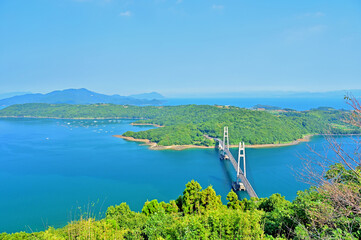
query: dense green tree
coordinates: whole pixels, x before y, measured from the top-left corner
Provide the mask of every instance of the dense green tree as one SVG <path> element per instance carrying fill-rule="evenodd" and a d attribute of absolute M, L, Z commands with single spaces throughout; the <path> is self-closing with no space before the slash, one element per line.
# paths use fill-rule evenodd
<path fill-rule="evenodd" d="M 171 200 L 169 203 L 161 202 L 160 204 L 165 211 L 165 212 L 169 214 L 174 213 L 178 213 L 179 209 L 177 204 L 175 200 Z"/>
<path fill-rule="evenodd" d="M 231 209 L 243 209 L 241 201 L 240 202 L 237 195 L 232 189 L 228 194 L 226 199 L 228 200 L 227 207 Z"/>
<path fill-rule="evenodd" d="M 200 206 L 200 207 L 199 211 L 202 213 L 212 210 L 216 210 L 221 208 L 222 207 L 223 207 L 221 200 L 221 196 L 217 196 L 212 186 L 209 186 L 201 192 L 199 196 L 200 198 L 199 202 Z"/>
<path fill-rule="evenodd" d="M 156 213 L 163 212 L 165 211 L 161 204 L 155 199 L 155 200 L 145 202 L 144 207 L 143 205 L 142 213 L 143 213 L 148 216 Z"/>
<path fill-rule="evenodd" d="M 111 224 L 122 230 L 126 230 L 126 234 L 128 237 L 131 236 L 133 237 L 140 236 L 141 232 L 141 229 L 144 224 L 146 220 L 146 216 L 143 214 L 137 213 L 130 210 L 129 206 L 125 203 L 121 203 L 120 205 L 115 206 L 111 206 L 107 209 L 106 216 L 106 221 Z"/>
<path fill-rule="evenodd" d="M 288 238 L 293 236 L 289 230 L 294 228 L 293 215 L 293 211 L 291 207 L 292 204 L 279 194 L 273 194 L 269 198 L 265 198 L 261 203 L 258 208 L 261 210 L 265 211 L 264 219 L 265 223 L 264 229 L 265 233 L 271 235 L 275 237 L 279 236 L 283 236 Z"/>
<path fill-rule="evenodd" d="M 192 181 L 186 184 L 186 188 L 183 193 L 182 200 L 182 209 L 183 213 L 188 214 L 199 212 L 200 208 L 200 197 L 201 189 L 202 189 L 199 183 L 193 180 Z"/>

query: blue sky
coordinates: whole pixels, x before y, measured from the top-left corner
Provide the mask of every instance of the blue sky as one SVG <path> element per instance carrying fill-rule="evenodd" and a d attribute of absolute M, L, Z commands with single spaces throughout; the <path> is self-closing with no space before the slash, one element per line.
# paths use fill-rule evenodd
<path fill-rule="evenodd" d="M 0 93 L 17 91 L 46 92 L 59 89 L 84 87 L 98 92 L 124 94 L 157 91 L 169 96 L 179 96 L 187 93 L 195 96 L 202 93 L 264 90 L 299 91 L 323 91 L 361 88 L 361 0 L 265 0 L 261 1 L 237 0 L 103 0 L 0 0 Z"/>

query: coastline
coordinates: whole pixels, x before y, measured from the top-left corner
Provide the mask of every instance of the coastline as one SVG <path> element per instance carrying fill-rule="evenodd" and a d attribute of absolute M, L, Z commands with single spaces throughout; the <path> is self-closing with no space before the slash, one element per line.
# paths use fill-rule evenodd
<path fill-rule="evenodd" d="M 145 145 L 149 146 L 149 149 L 154 150 L 181 150 L 195 148 L 207 149 L 208 148 L 214 148 L 214 146 L 208 146 L 210 147 L 205 146 L 189 145 L 180 145 L 162 146 L 158 146 L 157 143 L 151 142 L 150 140 L 146 139 L 136 139 L 132 137 L 128 137 L 121 135 L 113 135 L 113 137 L 121 138 L 128 141 L 139 142 L 143 143 L 143 145 Z"/>
<path fill-rule="evenodd" d="M 69 118 L 51 117 L 42 117 L 24 116 L 0 116 L 0 120 L 2 118 L 7 119 L 5 118 L 10 118 L 29 119 L 50 119 L 69 120 L 143 120 L 146 118 L 134 118 L 120 117 L 102 118 L 81 118 L 83 117 L 75 118 Z M 160 127 L 164 127 L 164 126 L 156 124 L 146 123 L 139 123 L 133 122 L 129 124 L 135 126 L 152 126 L 160 128 Z"/>
<path fill-rule="evenodd" d="M 123 139 L 128 141 L 139 142 L 143 143 L 143 145 L 145 145 L 149 146 L 149 149 L 154 150 L 182 150 L 195 148 L 202 149 L 209 149 L 214 148 L 214 146 L 210 146 L 186 145 L 180 145 L 162 146 L 158 146 L 157 143 L 152 142 L 148 139 L 137 139 L 132 137 L 128 137 L 121 135 L 113 135 L 113 137 L 115 137 Z M 296 140 L 289 143 L 275 144 L 262 144 L 246 145 L 247 148 L 270 148 L 283 147 L 296 145 L 302 142 L 309 142 L 312 136 L 315 136 L 313 135 L 307 135 L 302 138 Z M 238 145 L 230 145 L 230 148 L 238 148 Z"/>
<path fill-rule="evenodd" d="M 157 124 L 145 123 L 132 123 L 129 125 L 138 126 L 152 126 L 160 128 L 158 127 L 165 127 Z"/>
<path fill-rule="evenodd" d="M 83 117 L 75 118 L 70 118 L 52 117 L 42 117 L 24 116 L 0 116 L 0 120 L 2 118 L 6 119 L 7 118 L 11 118 L 28 119 L 51 119 L 68 120 L 114 120 L 112 119 L 116 120 L 120 119 L 125 120 L 144 120 L 144 118 L 136 118 L 118 117 L 100 118 L 81 118 Z M 140 124 L 138 125 L 142 125 L 144 124 Z"/>
<path fill-rule="evenodd" d="M 247 148 L 266 148 L 283 147 L 296 145 L 303 142 L 309 142 L 313 136 L 317 135 L 315 134 L 309 134 L 311 135 L 306 135 L 302 138 L 296 140 L 289 143 L 271 144 L 262 144 L 246 145 Z M 236 146 L 234 147 L 239 147 L 237 146 Z"/>

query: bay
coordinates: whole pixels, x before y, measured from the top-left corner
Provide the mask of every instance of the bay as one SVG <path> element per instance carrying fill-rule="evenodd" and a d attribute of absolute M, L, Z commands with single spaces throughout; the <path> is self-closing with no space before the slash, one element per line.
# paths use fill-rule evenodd
<path fill-rule="evenodd" d="M 127 202 L 133 211 L 141 211 L 143 205 L 146 200 L 168 201 L 181 195 L 187 182 L 193 179 L 199 182 L 204 188 L 211 184 L 224 202 L 236 174 L 229 162 L 219 160 L 217 149 L 192 149 L 180 151 L 169 150 L 161 151 L 149 150 L 147 146 L 113 137 L 112 134 L 121 134 L 128 130 L 137 131 L 150 129 L 150 126 L 131 126 L 131 120 L 67 120 L 45 119 L 0 119 L 0 232 L 25 231 L 29 232 L 45 230 L 48 226 L 61 227 L 85 214 L 95 217 L 103 217 L 108 206 Z M 274 193 L 280 193 L 290 200 L 294 199 L 298 190 L 303 190 L 309 187 L 307 184 L 297 181 L 296 174 L 301 165 L 299 156 L 309 152 L 307 142 L 298 145 L 278 148 L 247 149 L 247 176 L 255 189 L 259 197 L 267 197 Z M 310 143 L 315 149 L 322 152 L 325 141 L 323 137 L 314 137 Z M 247 193 L 241 192 L 239 198 L 247 197 Z M 232 149 L 235 156 L 238 150 Z"/>

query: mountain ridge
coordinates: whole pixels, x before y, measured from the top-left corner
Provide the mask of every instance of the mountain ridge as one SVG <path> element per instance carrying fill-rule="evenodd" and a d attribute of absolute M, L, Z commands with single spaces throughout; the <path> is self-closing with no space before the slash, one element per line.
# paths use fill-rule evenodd
<path fill-rule="evenodd" d="M 162 95 L 158 93 L 153 91 L 153 92 L 137 94 L 133 94 L 128 96 L 129 97 L 131 97 L 139 99 L 149 99 L 147 100 L 154 99 L 164 99 L 164 95 L 163 97 Z"/>
<path fill-rule="evenodd" d="M 62 103 L 71 104 L 86 104 L 105 103 L 109 103 L 127 105 L 157 105 L 162 104 L 162 101 L 154 98 L 153 99 L 145 98 L 140 98 L 130 96 L 121 96 L 117 94 L 113 95 L 107 95 L 94 92 L 84 88 L 78 89 L 71 89 L 57 90 L 44 94 L 38 93 L 32 94 L 27 94 L 15 96 L 3 99 L 0 100 L 0 106 L 9 106 L 14 104 L 35 103 L 41 103 L 58 104 Z M 153 92 L 152 94 L 155 96 L 163 96 L 158 93 Z M 137 95 L 142 96 L 142 93 Z M 144 96 L 148 96 L 145 93 Z"/>

